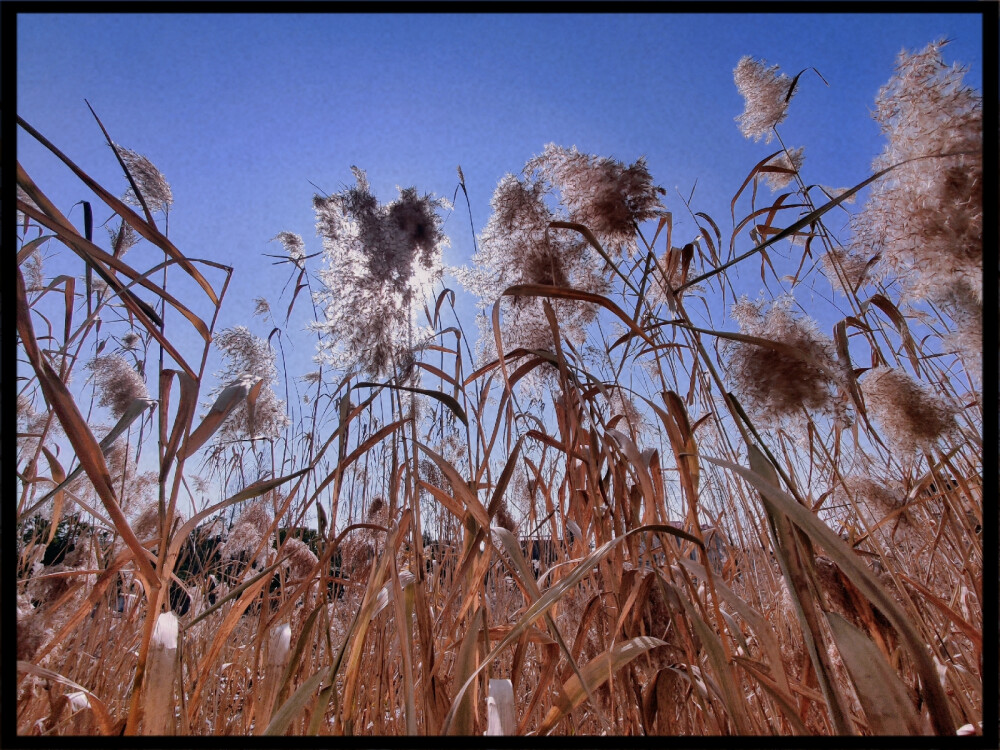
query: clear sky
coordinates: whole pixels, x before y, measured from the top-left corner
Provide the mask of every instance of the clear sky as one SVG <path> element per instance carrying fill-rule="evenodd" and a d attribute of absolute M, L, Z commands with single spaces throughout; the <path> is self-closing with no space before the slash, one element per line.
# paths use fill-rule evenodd
<path fill-rule="evenodd" d="M 283 15 L 268 14 L 126 15 L 24 14 L 17 18 L 17 112 L 103 184 L 121 194 L 127 184 L 83 100 L 89 100 L 116 141 L 151 158 L 174 190 L 168 235 L 187 255 L 228 264 L 237 269 L 217 328 L 246 324 L 265 337 L 272 325 L 252 316 L 254 298 L 264 296 L 278 315 L 287 266 L 275 268 L 263 254 L 282 252 L 269 238 L 286 229 L 304 236 L 308 253 L 321 250 L 311 203 L 316 185 L 330 194 L 352 183 L 351 164 L 366 170 L 374 192 L 384 203 L 396 198 L 396 185 L 452 198 L 457 186 L 456 165 L 463 167 L 477 233 L 489 218 L 491 193 L 504 173 L 517 171 L 549 142 L 630 163 L 645 154 L 654 180 L 669 191 L 664 201 L 675 216 L 674 245 L 689 241 L 697 233 L 676 193 L 688 195 L 697 180 L 694 207 L 714 217 L 727 241 L 732 228 L 729 201 L 753 165 L 777 147 L 743 139 L 734 120 L 744 109 L 731 72 L 743 54 L 765 59 L 790 76 L 815 66 L 830 86 L 809 71 L 802 76 L 782 133 L 788 147 L 805 146 L 804 181 L 839 188 L 864 180 L 884 143 L 869 113 L 900 52 L 947 36 L 946 59 L 971 66 L 965 82 L 981 89 L 982 49 L 980 16 L 970 13 L 907 14 L 581 14 L 577 15 L 351 14 Z M 111 215 L 26 134 L 18 132 L 18 161 L 65 213 L 80 199 L 94 200 L 96 225 Z M 444 227 L 452 241 L 444 261 L 455 266 L 468 262 L 473 248 L 468 212 L 461 197 Z M 312 338 L 284 339 L 293 374 L 311 370 Z M 741 272 L 752 295 L 760 285 L 758 262 Z M 301 331 L 309 308 L 303 299 L 290 327 Z M 129 260 L 142 267 L 141 246 L 131 251 Z M 82 226 L 80 206 L 69 217 Z"/>

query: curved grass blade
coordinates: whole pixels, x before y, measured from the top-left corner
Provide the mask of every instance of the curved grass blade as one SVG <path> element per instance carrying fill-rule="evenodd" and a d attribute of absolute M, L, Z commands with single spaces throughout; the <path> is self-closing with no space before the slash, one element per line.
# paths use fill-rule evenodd
<path fill-rule="evenodd" d="M 468 419 L 462 407 L 454 397 L 439 391 L 385 383 L 359 382 L 354 385 L 353 388 L 365 387 L 374 388 L 387 388 L 411 392 L 426 396 L 435 399 L 439 401 L 449 408 L 464 425 L 468 427 Z"/>
<path fill-rule="evenodd" d="M 914 708 L 905 686 L 874 643 L 861 631 L 841 616 L 827 611 L 826 616 L 836 643 L 855 688 L 873 733 L 884 735 L 924 735 L 929 733 L 924 721 Z"/>
<path fill-rule="evenodd" d="M 569 299 L 597 304 L 612 312 L 631 330 L 651 346 L 655 345 L 652 339 L 628 316 L 616 304 L 606 297 L 593 293 L 580 290 L 557 286 L 537 284 L 522 284 L 509 287 L 503 292 L 503 296 L 535 296 L 559 299 Z"/>
<path fill-rule="evenodd" d="M 560 720 L 583 702 L 588 694 L 608 680 L 616 672 L 639 656 L 656 647 L 666 645 L 666 641 L 650 636 L 639 636 L 614 645 L 588 662 L 580 671 L 580 676 L 574 675 L 562 686 L 555 705 L 549 711 L 538 730 L 539 735 L 547 735 Z"/>

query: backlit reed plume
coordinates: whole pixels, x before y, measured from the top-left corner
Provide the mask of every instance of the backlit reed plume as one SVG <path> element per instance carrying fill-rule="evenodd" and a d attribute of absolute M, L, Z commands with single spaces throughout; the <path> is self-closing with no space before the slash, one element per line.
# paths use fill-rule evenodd
<path fill-rule="evenodd" d="M 298 265 L 305 257 L 305 247 L 303 239 L 300 235 L 286 231 L 277 234 L 272 240 L 278 240 L 283 246 L 289 258 Z"/>
<path fill-rule="evenodd" d="M 285 540 L 282 549 L 282 554 L 287 556 L 285 564 L 289 570 L 293 580 L 301 580 L 315 571 L 318 559 L 306 544 L 299 539 L 291 537 Z"/>
<path fill-rule="evenodd" d="M 25 279 L 26 291 L 30 291 L 35 292 L 43 290 L 45 286 L 45 281 L 42 255 L 40 249 L 36 248 L 24 259 L 21 266 Z"/>
<path fill-rule="evenodd" d="M 575 146 L 569 149 L 551 143 L 546 145 L 542 154 L 530 160 L 524 168 L 525 174 L 535 173 L 558 191 L 570 221 L 583 224 L 597 236 L 607 250 L 616 254 L 636 251 L 636 226 L 662 213 L 664 209 L 659 196 L 666 192 L 656 186 L 643 158 L 630 165 L 605 157 L 580 153 Z"/>
<path fill-rule="evenodd" d="M 150 211 L 167 211 L 173 202 L 173 195 L 169 184 L 158 168 L 145 156 L 123 146 L 115 144 L 116 149 L 127 167 Z M 137 206 L 141 204 L 130 185 L 122 199 L 127 203 Z"/>
<path fill-rule="evenodd" d="M 544 313 L 541 299 L 537 297 L 503 297 L 504 290 L 513 285 L 532 284 L 567 287 L 600 294 L 607 292 L 608 284 L 602 270 L 605 263 L 578 233 L 561 229 L 549 229 L 549 223 L 558 217 L 545 203 L 547 188 L 544 183 L 519 179 L 509 173 L 500 181 L 491 201 L 493 212 L 480 237 L 479 250 L 473 258 L 474 267 L 455 270 L 456 275 L 465 287 L 479 298 L 480 358 L 486 361 L 497 356 L 490 314 L 493 304 L 500 299 L 503 343 L 507 350 L 518 348 L 551 350 L 552 346 L 552 331 Z M 585 336 L 586 327 L 596 316 L 596 308 L 591 304 L 562 300 L 551 300 L 563 334 L 574 345 L 581 344 Z"/>
<path fill-rule="evenodd" d="M 130 249 L 140 241 L 140 237 L 134 228 L 123 220 L 117 229 L 110 226 L 106 227 L 113 255 L 120 258 Z"/>
<path fill-rule="evenodd" d="M 257 548 L 272 523 L 272 517 L 262 502 L 255 502 L 250 504 L 244 509 L 228 534 L 226 540 L 220 549 L 220 553 L 224 559 L 230 559 L 238 557 L 245 553 L 251 553 Z"/>
<path fill-rule="evenodd" d="M 902 370 L 880 367 L 868 372 L 861 382 L 862 390 L 867 408 L 882 429 L 882 434 L 895 450 L 911 455 L 920 450 L 930 450 L 938 439 L 956 427 L 955 416 L 958 410 L 956 405 L 946 400 L 915 380 Z"/>
<path fill-rule="evenodd" d="M 905 492 L 898 482 L 887 480 L 876 480 L 864 474 L 853 474 L 843 478 L 843 485 L 838 485 L 834 492 L 834 499 L 837 504 L 850 505 L 849 495 L 853 498 L 859 510 L 870 525 L 880 522 L 888 515 L 898 510 L 905 503 Z M 911 521 L 908 512 L 898 515 L 900 526 L 908 527 Z"/>
<path fill-rule="evenodd" d="M 749 56 L 743 56 L 734 70 L 734 80 L 739 92 L 745 98 L 745 110 L 736 119 L 744 136 L 759 141 L 762 136 L 768 144 L 773 139 L 773 129 L 786 118 L 789 104 L 788 97 L 791 81 L 786 74 L 778 74 L 778 65 L 768 68 L 764 60 L 756 60 Z"/>
<path fill-rule="evenodd" d="M 552 349 L 552 332 L 540 298 L 502 298 L 503 291 L 512 285 L 535 284 L 564 287 L 600 294 L 608 293 L 608 265 L 577 231 L 550 228 L 551 221 L 571 221 L 585 225 L 614 254 L 634 251 L 636 225 L 662 212 L 659 193 L 642 159 L 631 165 L 549 144 L 542 154 L 527 162 L 521 179 L 508 173 L 499 183 L 491 201 L 493 212 L 481 235 L 479 252 L 473 257 L 473 268 L 457 269 L 456 275 L 464 286 L 479 297 L 480 358 L 488 361 L 497 355 L 490 313 L 493 305 L 500 299 L 503 325 L 502 335 L 505 348 Z M 597 317 L 592 304 L 563 300 L 551 300 L 562 334 L 573 345 L 579 347 L 585 339 L 587 326 Z M 534 372 L 524 381 L 529 390 L 538 387 L 539 370 Z"/>
<path fill-rule="evenodd" d="M 245 401 L 236 406 L 218 433 L 220 442 L 248 437 L 267 439 L 277 438 L 288 423 L 284 401 L 278 398 L 273 389 L 273 384 L 277 381 L 276 354 L 268 342 L 254 335 L 243 325 L 221 331 L 215 338 L 215 343 L 223 353 L 226 360 L 226 368 L 219 374 L 220 390 L 240 376 L 264 380 L 253 410 L 252 420 Z"/>
<path fill-rule="evenodd" d="M 793 314 L 790 308 L 793 300 L 789 297 L 777 300 L 765 311 L 763 302 L 753 303 L 745 297 L 732 307 L 732 317 L 738 323 L 742 333 L 781 343 L 796 349 L 805 355 L 806 360 L 763 346 L 742 342 L 727 341 L 724 346 L 727 364 L 727 375 L 743 405 L 751 413 L 768 420 L 779 420 L 786 417 L 801 415 L 803 408 L 811 412 L 830 412 L 834 407 L 832 390 L 838 366 L 832 342 L 818 330 L 814 321 Z"/>
<path fill-rule="evenodd" d="M 795 173 L 799 172 L 804 161 L 804 148 L 802 147 L 783 152 L 768 162 L 767 166 L 779 167 L 793 170 L 793 173 L 769 172 L 764 173 L 766 181 L 772 191 L 776 191 L 786 187 L 793 181 Z"/>
<path fill-rule="evenodd" d="M 419 195 L 415 188 L 400 189 L 399 199 L 383 206 L 372 193 L 365 172 L 353 166 L 356 185 L 332 196 L 313 198 L 318 232 L 323 238 L 326 267 L 318 273 L 324 288 L 313 296 L 322 307 L 326 318 L 313 325 L 323 336 L 320 346 L 320 358 L 342 369 L 358 368 L 376 378 L 394 373 L 417 343 L 420 335 L 415 329 L 415 311 L 441 274 L 441 251 L 447 242 L 437 210 L 449 206 L 445 200 Z"/>
<path fill-rule="evenodd" d="M 874 116 L 889 141 L 872 166 L 876 171 L 920 156 L 964 152 L 957 156 L 916 161 L 901 166 L 874 185 L 865 209 L 853 218 L 854 246 L 869 256 L 881 250 L 882 260 L 905 284 L 909 297 L 944 302 L 954 293 L 972 294 L 981 300 L 982 278 L 982 118 L 981 97 L 961 82 L 966 69 L 944 64 L 941 52 L 945 42 L 935 42 L 918 53 L 904 52 L 899 56 L 896 72 L 878 94 Z"/>
<path fill-rule="evenodd" d="M 946 307 L 954 322 L 953 330 L 944 336 L 943 343 L 946 351 L 953 351 L 958 354 L 966 369 L 976 382 L 982 384 L 982 356 L 984 348 L 983 333 L 983 305 L 972 292 L 958 291 L 947 299 Z"/>
<path fill-rule="evenodd" d="M 833 287 L 842 294 L 846 296 L 853 296 L 856 291 L 867 279 L 868 262 L 866 258 L 842 247 L 834 247 L 823 254 L 820 258 L 823 271 Z"/>
<path fill-rule="evenodd" d="M 108 407 L 114 418 L 120 418 L 135 399 L 140 398 L 148 399 L 149 395 L 144 380 L 132 365 L 122 355 L 112 354 L 96 357 L 88 363 L 87 368 L 93 372 L 95 384 L 100 395 L 98 405 Z"/>

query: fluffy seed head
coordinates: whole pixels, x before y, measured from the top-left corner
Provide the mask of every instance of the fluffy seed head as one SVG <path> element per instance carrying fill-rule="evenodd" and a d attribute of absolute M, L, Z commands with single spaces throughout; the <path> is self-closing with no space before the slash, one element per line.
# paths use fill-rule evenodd
<path fill-rule="evenodd" d="M 313 328 L 322 334 L 321 357 L 340 368 L 359 367 L 370 375 L 378 377 L 391 373 L 416 345 L 417 332 L 413 303 L 423 299 L 441 273 L 441 251 L 447 243 L 437 211 L 446 206 L 445 200 L 419 195 L 415 188 L 399 189 L 399 199 L 387 205 L 381 205 L 372 193 L 365 172 L 353 167 L 356 185 L 332 196 L 314 198 L 318 232 L 323 236 L 327 267 L 318 274 L 324 286 L 314 297 L 324 308 L 325 320 L 316 322 Z"/>
<path fill-rule="evenodd" d="M 140 375 L 124 357 L 116 354 L 95 357 L 86 367 L 94 372 L 95 383 L 100 394 L 99 405 L 108 407 L 114 417 L 120 418 L 132 402 L 137 398 L 149 399 L 149 395 L 144 381 Z"/>
<path fill-rule="evenodd" d="M 499 183 L 491 202 L 493 213 L 482 233 L 472 268 L 455 269 L 454 274 L 465 287 L 479 298 L 478 307 L 483 313 L 476 318 L 480 330 L 478 359 L 489 362 L 497 356 L 490 310 L 499 299 L 501 314 L 503 343 L 506 351 L 518 348 L 550 350 L 553 346 L 551 328 L 545 315 L 541 297 L 507 297 L 502 294 L 510 285 L 539 284 L 563 286 L 599 294 L 607 293 L 608 282 L 604 272 L 605 262 L 576 232 L 562 229 L 549 229 L 549 223 L 558 217 L 545 203 L 548 187 L 542 180 L 521 179 L 507 174 Z M 596 317 L 595 305 L 567 300 L 551 300 L 563 336 L 576 347 L 585 340 L 586 328 Z M 522 381 L 529 390 L 540 386 L 541 371 L 536 370 Z"/>
<path fill-rule="evenodd" d="M 283 547 L 283 553 L 288 555 L 286 562 L 293 579 L 301 579 L 313 572 L 318 561 L 316 556 L 305 543 L 298 539 L 290 537 L 285 540 Z"/>
<path fill-rule="evenodd" d="M 244 437 L 271 439 L 277 438 L 290 421 L 286 415 L 285 402 L 277 397 L 272 386 L 277 381 L 276 354 L 268 342 L 254 335 L 243 325 L 221 331 L 216 336 L 214 342 L 222 352 L 226 361 L 226 368 L 217 374 L 220 384 L 212 394 L 216 394 L 239 377 L 244 377 L 250 380 L 262 379 L 264 383 L 254 406 L 252 420 L 246 400 L 235 407 L 218 433 L 218 441 L 225 442 Z"/>
<path fill-rule="evenodd" d="M 787 75 L 778 73 L 778 65 L 768 68 L 765 61 L 743 56 L 734 70 L 734 79 L 738 90 L 745 100 L 745 111 L 736 119 L 744 136 L 758 141 L 766 135 L 765 142 L 769 143 L 773 137 L 773 128 L 786 118 L 789 103 L 787 99 L 791 83 Z"/>
<path fill-rule="evenodd" d="M 257 502 L 246 507 L 230 531 L 227 539 L 220 549 L 221 557 L 229 559 L 237 557 L 243 552 L 248 552 L 256 549 L 264 535 L 270 527 L 272 520 L 271 516 L 262 502 Z"/>
<path fill-rule="evenodd" d="M 958 407 L 930 391 L 901 370 L 881 367 L 870 371 L 861 382 L 862 390 L 866 405 L 882 429 L 884 435 L 895 449 L 908 454 L 930 449 L 938 439 L 956 428 L 955 417 Z"/>
<path fill-rule="evenodd" d="M 897 482 L 878 480 L 863 474 L 857 474 L 844 477 L 843 486 L 838 486 L 833 496 L 841 504 L 849 504 L 844 490 L 851 494 L 862 513 L 867 516 L 869 523 L 877 523 L 890 513 L 898 509 L 905 501 L 905 492 Z M 909 516 L 904 514 L 899 517 L 901 525 L 906 526 L 910 524 Z"/>
<path fill-rule="evenodd" d="M 867 259 L 841 247 L 835 247 L 823 254 L 820 259 L 824 272 L 834 289 L 847 296 L 853 296 L 855 292 L 866 279 Z"/>
<path fill-rule="evenodd" d="M 864 210 L 853 218 L 854 245 L 870 257 L 879 251 L 886 266 L 903 281 L 909 297 L 941 302 L 954 293 L 974 294 L 981 302 L 982 284 L 982 98 L 962 82 L 965 69 L 944 64 L 941 50 L 946 42 L 934 42 L 919 53 L 902 52 L 894 75 L 878 94 L 874 116 L 889 141 L 872 166 L 877 171 L 916 157 L 964 152 L 960 155 L 915 161 L 899 166 L 874 185 Z"/>
<path fill-rule="evenodd" d="M 945 336 L 943 342 L 946 350 L 956 351 L 967 370 L 977 383 L 982 383 L 983 325 L 983 306 L 974 294 L 960 289 L 945 301 L 944 306 L 954 322 L 953 331 Z"/>
<path fill-rule="evenodd" d="M 727 373 L 744 406 L 761 418 L 775 420 L 800 415 L 803 408 L 812 411 L 831 411 L 834 407 L 831 389 L 837 383 L 831 375 L 838 367 L 832 342 L 818 330 L 814 321 L 794 315 L 790 308 L 792 300 L 788 297 L 778 300 L 765 312 L 763 302 L 753 304 L 745 296 L 732 308 L 732 316 L 738 323 L 742 333 L 782 343 L 803 352 L 808 361 L 765 347 L 743 342 L 725 342 L 724 350 L 727 355 Z"/>
<path fill-rule="evenodd" d="M 619 254 L 626 249 L 631 253 L 636 249 L 635 231 L 638 224 L 661 213 L 664 208 L 659 197 L 664 191 L 654 185 L 643 158 L 630 165 L 604 157 L 580 153 L 575 147 L 568 149 L 549 143 L 542 154 L 526 163 L 525 174 L 536 172 L 558 190 L 570 220 L 587 226 L 612 251 Z"/>
<path fill-rule="evenodd" d="M 140 237 L 133 227 L 123 220 L 118 228 L 106 227 L 109 238 L 111 248 L 115 257 L 121 257 L 130 249 L 140 241 Z"/>
<path fill-rule="evenodd" d="M 793 170 L 798 173 L 804 161 L 804 148 L 800 147 L 780 154 L 768 162 L 768 166 L 774 166 Z M 780 190 L 790 184 L 795 176 L 791 173 L 767 172 L 764 177 L 772 191 Z"/>
<path fill-rule="evenodd" d="M 173 202 L 172 192 L 168 183 L 157 167 L 145 156 L 123 146 L 115 144 L 116 149 L 127 167 L 150 211 L 166 211 Z M 130 185 L 123 199 L 128 203 L 137 206 L 141 204 Z"/>

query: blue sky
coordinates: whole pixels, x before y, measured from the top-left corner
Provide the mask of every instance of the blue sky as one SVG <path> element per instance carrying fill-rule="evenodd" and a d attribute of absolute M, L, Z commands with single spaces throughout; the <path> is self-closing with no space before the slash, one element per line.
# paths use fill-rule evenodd
<path fill-rule="evenodd" d="M 315 184 L 328 193 L 352 183 L 351 164 L 366 170 L 374 191 L 384 203 L 396 198 L 396 185 L 452 198 L 457 186 L 456 165 L 463 167 L 477 233 L 489 219 L 489 200 L 500 177 L 518 170 L 550 142 L 629 163 L 644 155 L 675 219 L 674 245 L 689 241 L 696 231 L 675 191 L 687 196 L 697 180 L 693 207 L 714 217 L 726 242 L 732 229 L 729 201 L 753 165 L 778 147 L 743 139 L 734 120 L 744 109 L 731 72 L 743 54 L 765 59 L 791 76 L 808 67 L 819 69 L 829 86 L 810 72 L 803 74 L 781 135 L 790 147 L 805 146 L 804 181 L 840 188 L 864 180 L 883 143 L 869 112 L 901 49 L 919 49 L 941 36 L 952 39 L 945 58 L 971 66 L 965 82 L 981 89 L 981 17 L 973 14 L 755 14 L 556 15 L 368 14 L 290 15 L 259 14 L 135 15 L 24 14 L 17 18 L 17 112 L 103 184 L 120 193 L 126 183 L 85 103 L 88 98 L 116 142 L 149 156 L 170 182 L 175 200 L 169 220 L 169 237 L 185 254 L 235 266 L 235 274 L 217 328 L 246 324 L 265 337 L 271 324 L 251 316 L 256 296 L 268 298 L 277 317 L 288 303 L 277 300 L 288 273 L 262 254 L 282 252 L 269 238 L 285 230 L 303 235 L 309 253 L 321 250 L 311 203 Z M 19 131 L 17 158 L 40 187 L 79 225 L 83 222 L 78 200 L 92 200 L 97 225 L 110 215 L 41 147 Z M 445 227 L 452 241 L 444 259 L 455 266 L 468 262 L 473 244 L 466 205 L 460 197 Z M 303 298 L 284 343 L 295 375 L 312 370 L 313 339 L 296 334 L 310 317 Z M 752 261 L 739 275 L 751 296 L 760 288 L 759 264 Z M 139 246 L 127 258 L 140 268 L 157 260 Z"/>

